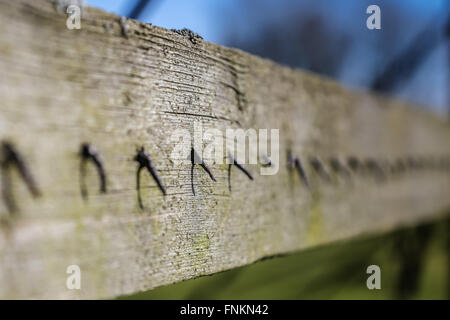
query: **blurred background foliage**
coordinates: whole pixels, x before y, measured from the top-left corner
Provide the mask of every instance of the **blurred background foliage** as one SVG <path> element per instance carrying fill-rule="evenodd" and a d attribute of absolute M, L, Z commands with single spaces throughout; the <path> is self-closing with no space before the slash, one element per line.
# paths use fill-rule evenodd
<path fill-rule="evenodd" d="M 348 0 L 344 1 L 324 0 L 188 0 L 85 0 L 87 4 L 108 11 L 170 29 L 188 28 L 202 36 L 205 40 L 246 51 L 292 67 L 299 68 L 331 77 L 350 88 L 375 91 L 409 101 L 442 115 L 450 115 L 449 74 L 450 0 Z M 358 238 L 275 258 L 217 274 L 183 282 L 124 298 L 147 299 L 343 299 L 351 298 L 378 299 L 450 298 L 450 219 L 408 228 L 391 233 L 368 238 Z M 367 290 L 365 269 L 372 264 L 380 265 L 382 272 L 382 290 Z M 381 30 L 367 30 L 366 25 L 366 8 L 374 3 L 381 8 Z"/>
<path fill-rule="evenodd" d="M 310 249 L 300 252 L 261 261 L 253 264 L 212 275 L 190 280 L 125 297 L 120 299 L 450 299 L 450 218 L 435 222 L 403 229 L 382 235 L 356 238 Z M 367 290 L 366 281 L 369 276 L 366 272 L 367 267 L 374 264 L 381 268 L 381 290 Z"/>

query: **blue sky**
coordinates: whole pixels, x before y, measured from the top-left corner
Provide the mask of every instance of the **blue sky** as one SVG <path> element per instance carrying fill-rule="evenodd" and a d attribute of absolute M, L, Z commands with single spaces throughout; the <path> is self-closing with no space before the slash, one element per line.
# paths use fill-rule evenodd
<path fill-rule="evenodd" d="M 196 0 L 152 0 L 140 18 L 141 21 L 151 23 L 155 25 L 171 29 L 181 29 L 186 27 L 202 35 L 207 40 L 212 42 L 221 43 L 221 33 L 218 29 L 215 23 L 215 19 L 220 9 L 220 1 Z M 112 12 L 121 15 L 126 15 L 135 2 L 134 1 L 112 0 L 86 0 L 86 4 Z"/>
<path fill-rule="evenodd" d="M 181 29 L 186 27 L 200 34 L 207 40 L 213 42 L 222 44 L 224 39 L 221 30 L 227 22 L 227 15 L 234 15 L 242 9 L 242 3 L 238 0 L 151 0 L 149 5 L 140 18 L 141 21 L 152 23 L 152 24 L 170 29 L 174 28 Z M 428 15 L 443 9 L 448 5 L 448 0 L 389 0 L 389 2 L 401 5 L 403 9 L 417 15 Z M 313 1 L 287 0 L 275 0 L 271 1 L 261 1 L 270 4 L 262 6 L 256 6 L 253 12 L 246 12 L 242 14 L 243 18 L 247 15 L 257 15 L 268 18 L 275 15 L 280 14 L 283 10 L 278 10 L 280 6 L 287 7 L 291 6 L 296 3 L 304 2 L 313 5 Z M 132 0 L 85 0 L 86 4 L 120 15 L 126 15 L 129 11 L 136 1 Z M 331 19 L 336 19 L 337 22 L 344 24 L 348 22 L 349 13 L 353 11 L 361 1 L 359 0 L 339 0 L 340 6 L 333 5 L 330 9 L 329 15 Z M 246 26 L 242 23 L 243 32 L 252 26 Z M 329 2 L 335 4 L 337 0 L 329 0 Z M 257 3 L 262 0 L 254 0 Z M 383 1 L 372 1 L 375 3 Z M 416 21 L 411 21 L 412 25 Z"/>

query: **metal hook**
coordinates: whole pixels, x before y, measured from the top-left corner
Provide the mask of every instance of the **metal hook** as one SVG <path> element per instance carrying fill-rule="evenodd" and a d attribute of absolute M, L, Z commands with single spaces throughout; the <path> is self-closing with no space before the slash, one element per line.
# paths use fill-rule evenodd
<path fill-rule="evenodd" d="M 355 157 L 350 157 L 347 159 L 347 163 L 351 170 L 355 172 L 359 171 L 361 165 L 359 160 Z"/>
<path fill-rule="evenodd" d="M 383 171 L 383 170 L 379 165 L 376 160 L 372 159 L 368 159 L 365 161 L 365 165 L 369 172 L 372 172 L 375 176 L 375 177 L 378 181 L 382 181 L 385 180 L 386 177 L 384 172 Z"/>
<path fill-rule="evenodd" d="M 137 183 L 138 201 L 140 208 L 143 209 L 143 206 L 140 191 L 140 173 L 143 168 L 147 169 L 157 184 L 164 196 L 166 195 L 166 190 L 162 183 L 162 182 L 155 167 L 154 166 L 150 156 L 144 149 L 142 146 L 141 149 L 137 151 L 137 155 L 134 157 L 134 161 L 138 161 L 139 165 L 136 178 Z"/>
<path fill-rule="evenodd" d="M 228 178 L 229 190 L 231 193 L 231 169 L 232 165 L 234 165 L 239 169 L 251 180 L 253 180 L 253 178 L 251 174 L 240 164 L 237 161 L 231 154 L 232 153 L 228 153 L 229 158 L 232 160 L 228 167 Z"/>
<path fill-rule="evenodd" d="M 323 180 L 330 182 L 331 180 L 328 174 L 325 170 L 321 162 L 317 157 L 314 157 L 310 159 L 310 164 Z"/>
<path fill-rule="evenodd" d="M 270 158 L 266 155 L 262 155 L 262 158 L 263 162 L 261 163 L 262 167 L 272 167 L 272 162 Z"/>
<path fill-rule="evenodd" d="M 348 178 L 350 177 L 350 173 L 346 167 L 344 167 L 339 160 L 340 159 L 335 158 L 331 158 L 330 161 L 330 166 L 336 173 L 341 174 L 346 178 Z"/>
<path fill-rule="evenodd" d="M 12 192 L 10 178 L 8 170 L 10 166 L 14 166 L 17 168 L 20 175 L 27 186 L 30 192 L 33 197 L 39 197 L 41 194 L 38 188 L 32 175 L 23 159 L 23 157 L 17 152 L 12 144 L 4 141 L 1 145 L 1 149 L 2 157 L 0 164 L 2 175 L 2 194 L 7 207 L 10 212 L 13 213 L 17 211 L 17 206 L 15 203 Z"/>
<path fill-rule="evenodd" d="M 288 151 L 288 168 L 291 169 L 296 169 L 296 170 L 298 173 L 301 180 L 305 186 L 309 189 L 310 189 L 309 183 L 305 172 L 302 166 L 299 158 L 292 155 L 291 151 Z"/>
<path fill-rule="evenodd" d="M 213 181 L 216 182 L 216 180 L 213 175 L 209 168 L 206 165 L 203 159 L 201 159 L 201 158 L 194 149 L 195 148 L 191 148 L 191 185 L 193 194 L 195 197 L 195 192 L 193 179 L 194 167 L 196 164 L 200 165 L 208 174 Z"/>
<path fill-rule="evenodd" d="M 106 174 L 104 168 L 103 163 L 96 148 L 88 143 L 84 143 L 81 145 L 80 152 L 81 159 L 80 166 L 80 186 L 81 192 L 83 199 L 87 200 L 88 195 L 87 188 L 85 183 L 86 169 L 86 165 L 87 161 L 92 161 L 96 168 L 99 176 L 100 182 L 100 193 L 107 193 L 106 180 Z"/>

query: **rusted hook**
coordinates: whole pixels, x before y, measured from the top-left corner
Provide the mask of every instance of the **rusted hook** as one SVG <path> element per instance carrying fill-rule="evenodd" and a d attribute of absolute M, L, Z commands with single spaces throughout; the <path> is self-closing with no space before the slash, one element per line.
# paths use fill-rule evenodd
<path fill-rule="evenodd" d="M 164 196 L 166 195 L 166 190 L 161 180 L 149 154 L 145 151 L 143 147 L 139 150 L 138 150 L 136 155 L 133 160 L 139 162 L 136 179 L 137 183 L 138 201 L 140 208 L 143 209 L 143 206 L 140 191 L 140 173 L 143 168 L 147 169 L 157 184 Z"/>

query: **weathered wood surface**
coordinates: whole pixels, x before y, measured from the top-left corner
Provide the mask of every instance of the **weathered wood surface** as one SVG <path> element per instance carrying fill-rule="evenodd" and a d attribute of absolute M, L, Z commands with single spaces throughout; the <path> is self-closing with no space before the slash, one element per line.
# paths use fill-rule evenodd
<path fill-rule="evenodd" d="M 129 32 L 125 38 L 117 16 L 93 9 L 84 9 L 81 30 L 67 30 L 66 15 L 57 12 L 50 1 L 0 0 L 0 139 L 10 141 L 23 156 L 43 195 L 32 198 L 16 171 L 12 170 L 13 192 L 20 212 L 11 215 L 2 199 L 0 203 L 0 298 L 103 298 L 127 294 L 251 263 L 261 258 L 367 233 L 373 233 L 436 218 L 450 207 L 448 163 L 450 130 L 449 124 L 417 109 L 410 108 L 399 102 L 366 93 L 354 93 L 327 79 L 281 66 L 266 60 L 171 31 L 134 21 L 125 21 Z M 216 184 L 201 169 L 195 168 L 196 197 L 191 192 L 190 165 L 175 165 L 169 158 L 174 145 L 169 139 L 171 131 L 181 128 L 193 131 L 193 121 L 222 130 L 229 128 L 280 128 L 280 170 L 275 176 L 260 176 L 258 166 L 246 165 L 256 178 L 252 182 L 233 168 L 233 191 L 228 191 L 227 166 L 206 159 L 217 180 Z M 99 195 L 96 170 L 89 166 L 89 199 L 84 202 L 80 194 L 78 149 L 85 140 L 95 145 L 103 158 L 108 177 L 108 193 Z M 142 175 L 142 196 L 145 208 L 141 211 L 136 200 L 136 163 L 132 161 L 138 146 L 144 146 L 151 156 L 167 190 L 167 196 L 163 196 L 147 173 Z M 350 156 L 377 161 L 387 178 L 378 180 L 370 173 L 352 173 L 349 180 L 333 174 L 327 160 L 333 157 L 343 160 Z M 302 161 L 311 184 L 311 191 L 307 190 L 294 171 L 287 169 L 286 154 L 289 148 Z M 67 290 L 66 285 L 66 267 L 73 264 L 79 265 L 82 273 L 82 290 Z M 325 183 L 305 161 L 311 156 L 321 158 L 333 181 Z M 393 172 L 390 163 L 407 157 L 422 159 Z"/>

